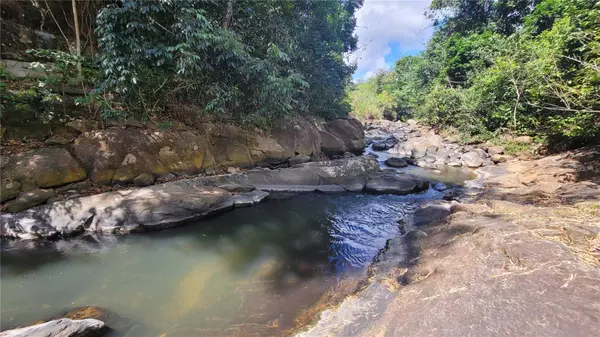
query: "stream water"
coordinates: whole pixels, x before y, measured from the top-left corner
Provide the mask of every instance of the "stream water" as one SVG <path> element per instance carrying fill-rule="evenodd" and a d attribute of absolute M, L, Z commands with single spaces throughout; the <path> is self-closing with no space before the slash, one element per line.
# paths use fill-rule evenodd
<path fill-rule="evenodd" d="M 413 211 L 419 200 L 441 198 L 443 194 L 432 189 L 422 193 L 408 196 L 345 194 L 332 195 L 312 194 L 300 195 L 288 200 L 272 200 L 255 207 L 241 209 L 186 227 L 139 235 L 88 237 L 52 242 L 28 250 L 3 241 L 1 253 L 0 322 L 2 329 L 30 324 L 41 319 L 59 315 L 74 307 L 92 305 L 111 310 L 127 321 L 110 336 L 272 336 L 294 327 L 297 314 L 312 305 L 338 281 L 362 274 L 388 239 L 399 233 L 397 221 Z M 446 183 L 459 183 L 466 178 L 457 172 Z M 420 175 L 445 174 L 420 170 Z"/>

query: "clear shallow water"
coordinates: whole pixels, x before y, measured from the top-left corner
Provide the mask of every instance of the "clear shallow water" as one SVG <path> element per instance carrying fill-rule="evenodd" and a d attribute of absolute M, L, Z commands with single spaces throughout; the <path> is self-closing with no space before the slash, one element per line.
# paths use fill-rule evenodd
<path fill-rule="evenodd" d="M 373 153 L 377 155 L 377 160 L 382 168 L 387 169 L 393 169 L 400 172 L 408 173 L 412 175 L 424 178 L 432 181 L 436 181 L 451 185 L 462 186 L 466 181 L 477 178 L 473 169 L 461 167 L 453 167 L 444 165 L 437 169 L 430 169 L 418 167 L 419 166 L 410 165 L 404 168 L 392 168 L 384 164 L 385 160 L 391 157 L 395 157 L 396 156 L 385 151 L 376 151 L 372 150 L 372 145 L 369 145 L 365 150 L 364 154 Z"/>
<path fill-rule="evenodd" d="M 255 207 L 237 210 L 187 227 L 140 235 L 91 237 L 60 241 L 30 250 L 17 249 L 4 242 L 1 253 L 0 314 L 2 328 L 29 324 L 40 319 L 58 315 L 74 307 L 90 305 L 108 309 L 129 320 L 125 328 L 114 332 L 114 336 L 203 336 L 227 336 L 276 335 L 294 326 L 294 319 L 301 310 L 309 307 L 339 279 L 363 272 L 387 240 L 400 232 L 396 221 L 413 211 L 417 199 L 441 198 L 440 192 L 430 191 L 410 196 L 331 195 L 310 194 L 283 201 L 270 201 Z"/>

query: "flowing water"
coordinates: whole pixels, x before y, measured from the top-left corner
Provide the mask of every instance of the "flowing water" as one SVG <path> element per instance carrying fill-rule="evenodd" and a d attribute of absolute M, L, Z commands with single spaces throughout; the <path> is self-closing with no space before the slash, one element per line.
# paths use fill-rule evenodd
<path fill-rule="evenodd" d="M 30 324 L 44 318 L 57 317 L 74 307 L 98 306 L 116 313 L 121 319 L 112 326 L 117 328 L 109 335 L 134 337 L 151 336 L 276 336 L 294 327 L 297 315 L 317 302 L 320 297 L 341 281 L 361 277 L 388 239 L 400 233 L 398 221 L 414 210 L 420 200 L 441 198 L 443 194 L 431 188 L 425 192 L 408 196 L 345 194 L 334 195 L 306 194 L 287 200 L 272 200 L 252 208 L 241 209 L 185 227 L 140 235 L 114 236 L 91 236 L 36 245 L 30 249 L 5 241 L 0 252 L 0 325 L 2 329 Z M 452 185 L 459 185 L 473 177 L 472 171 L 450 168 L 433 170 L 409 167 L 399 170 Z M 388 153 L 377 152 L 382 168 Z"/>
<path fill-rule="evenodd" d="M 109 309 L 128 321 L 111 334 L 115 336 L 206 336 L 229 336 L 276 335 L 294 326 L 295 315 L 313 304 L 339 280 L 361 274 L 389 239 L 399 232 L 397 221 L 413 210 L 419 199 L 441 198 L 441 193 L 432 190 L 413 196 L 378 196 L 354 194 L 329 195 L 309 194 L 279 201 L 272 200 L 255 207 L 238 210 L 185 227 L 140 235 L 89 237 L 54 242 L 32 249 L 15 248 L 8 242 L 3 243 L 1 255 L 1 328 L 30 324 L 40 319 L 59 315 L 74 307 L 91 305 Z"/>

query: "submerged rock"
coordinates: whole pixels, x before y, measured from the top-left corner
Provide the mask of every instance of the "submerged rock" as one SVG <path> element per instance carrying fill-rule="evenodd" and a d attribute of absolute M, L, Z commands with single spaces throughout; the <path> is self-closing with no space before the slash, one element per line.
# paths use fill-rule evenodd
<path fill-rule="evenodd" d="M 103 335 L 108 329 L 104 323 L 98 320 L 94 319 L 73 320 L 67 318 L 63 318 L 36 325 L 4 331 L 0 333 L 0 337 L 32 337 L 36 336 L 61 337 L 90 337 Z"/>
<path fill-rule="evenodd" d="M 392 167 L 400 168 L 407 167 L 408 165 L 407 161 L 403 158 L 391 157 L 385 160 L 385 164 Z"/>

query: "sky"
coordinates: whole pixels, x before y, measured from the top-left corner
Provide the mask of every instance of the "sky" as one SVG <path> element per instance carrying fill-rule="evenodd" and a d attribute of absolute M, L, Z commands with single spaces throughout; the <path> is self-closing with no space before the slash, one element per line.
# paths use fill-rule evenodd
<path fill-rule="evenodd" d="M 378 69 L 390 70 L 398 59 L 403 56 L 418 54 L 424 49 L 427 41 L 431 36 L 433 30 L 431 21 L 425 18 L 424 13 L 432 0 L 365 0 L 363 6 L 356 12 L 357 24 L 355 32 L 358 37 L 358 50 L 349 57 L 349 61 L 356 61 L 358 67 L 353 77 L 354 81 L 367 79 L 375 74 Z"/>

